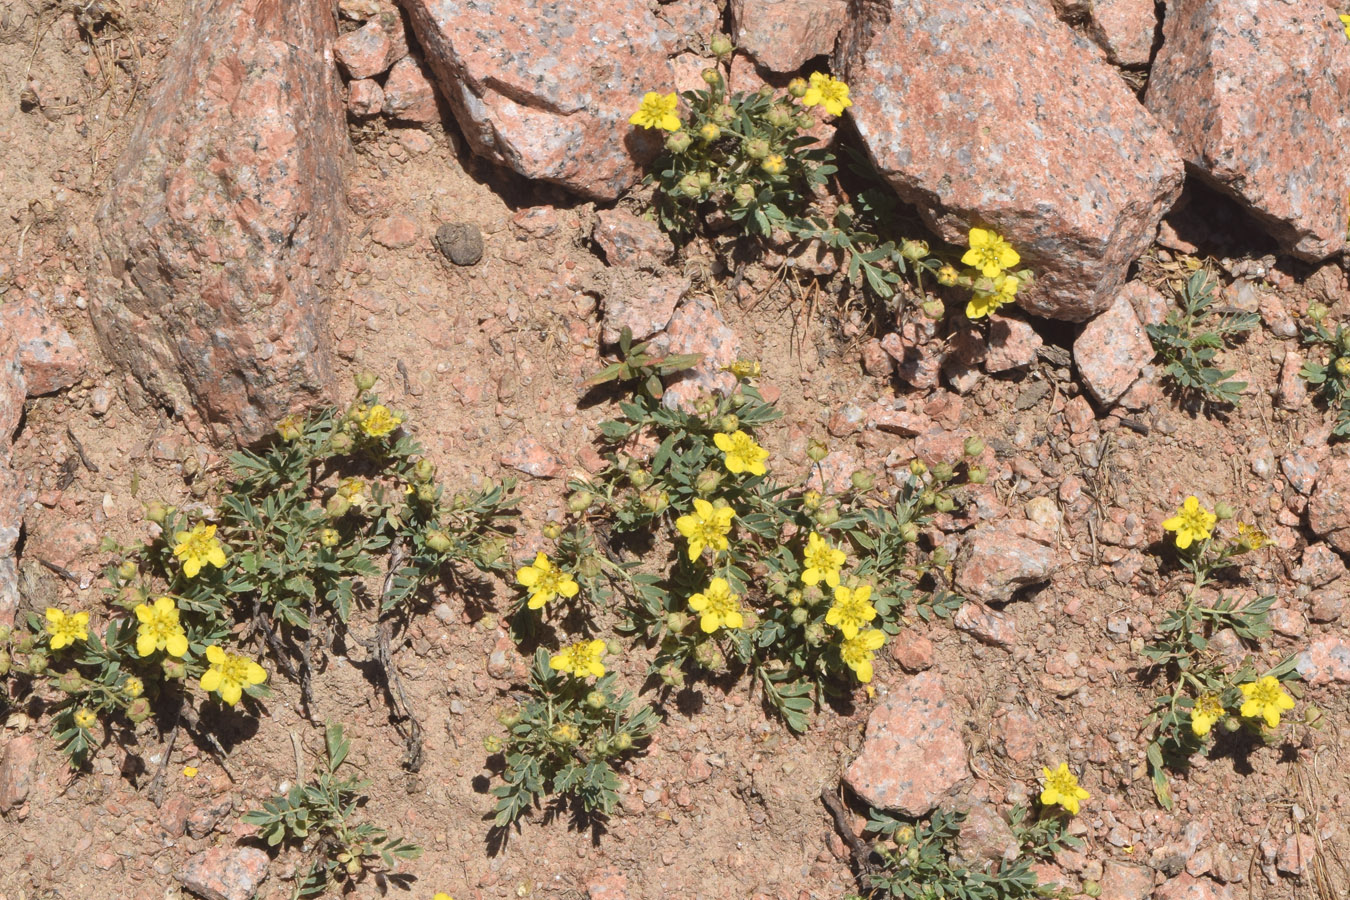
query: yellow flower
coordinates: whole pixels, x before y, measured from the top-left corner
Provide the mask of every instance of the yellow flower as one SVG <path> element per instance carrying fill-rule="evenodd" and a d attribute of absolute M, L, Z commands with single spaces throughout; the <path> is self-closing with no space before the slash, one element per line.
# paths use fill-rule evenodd
<path fill-rule="evenodd" d="M 140 697 L 144 691 L 144 683 L 139 677 L 133 676 L 128 676 L 122 684 L 122 690 L 125 695 L 133 699 Z"/>
<path fill-rule="evenodd" d="M 801 581 L 808 586 L 818 585 L 822 579 L 832 588 L 840 586 L 840 569 L 846 560 L 845 551 L 831 547 L 817 532 L 812 532 L 803 553 L 804 570 L 801 576 Z"/>
<path fill-rule="evenodd" d="M 73 714 L 73 720 L 77 727 L 88 730 L 93 727 L 97 722 L 97 715 L 92 710 L 82 707 Z"/>
<path fill-rule="evenodd" d="M 731 434 L 716 433 L 713 438 L 715 446 L 725 454 L 724 459 L 727 470 L 733 474 L 749 473 L 756 476 L 762 476 L 766 474 L 764 462 L 770 455 L 768 451 L 763 449 L 752 437 L 743 431 L 737 430 Z"/>
<path fill-rule="evenodd" d="M 183 776 L 190 779 L 196 777 L 199 771 L 197 767 L 189 765 L 185 765 L 182 771 Z"/>
<path fill-rule="evenodd" d="M 845 639 L 840 646 L 840 656 L 844 663 L 853 670 L 860 683 L 869 684 L 873 677 L 873 664 L 874 652 L 883 645 L 885 638 L 882 631 L 870 628 L 859 632 L 853 639 Z"/>
<path fill-rule="evenodd" d="M 195 577 L 206 563 L 219 568 L 223 567 L 226 562 L 226 555 L 220 542 L 215 538 L 216 526 L 198 522 L 191 531 L 175 533 L 174 556 L 183 561 L 183 572 L 189 578 Z"/>
<path fill-rule="evenodd" d="M 605 675 L 605 668 L 602 661 L 606 648 L 605 642 L 601 640 L 576 642 L 550 658 L 550 667 L 555 670 L 572 674 L 581 677 L 591 676 L 598 677 Z"/>
<path fill-rule="evenodd" d="M 438 892 L 433 896 L 432 900 L 454 900 L 451 896 L 443 892 Z"/>
<path fill-rule="evenodd" d="M 1215 723 L 1224 716 L 1225 711 L 1219 696 L 1213 693 L 1207 693 L 1196 699 L 1191 709 L 1191 729 L 1196 736 L 1203 737 L 1209 733 Z"/>
<path fill-rule="evenodd" d="M 207 692 L 218 692 L 222 700 L 232 707 L 238 702 L 245 686 L 261 684 L 266 680 L 266 673 L 259 664 L 243 656 L 227 653 L 219 646 L 213 645 L 206 648 L 206 657 L 210 666 L 200 679 L 200 688 Z"/>
<path fill-rule="evenodd" d="M 1261 717 L 1269 728 L 1278 728 L 1281 712 L 1295 707 L 1294 699 L 1285 692 L 1276 678 L 1272 676 L 1266 676 L 1254 682 L 1242 685 L 1240 689 L 1245 699 L 1239 711 L 1242 716 L 1250 718 Z"/>
<path fill-rule="evenodd" d="M 553 729 L 551 734 L 553 738 L 561 743 L 568 744 L 575 743 L 579 737 L 577 727 L 569 723 L 558 723 Z"/>
<path fill-rule="evenodd" d="M 1188 496 L 1173 517 L 1163 521 L 1162 526 L 1166 531 L 1176 531 L 1175 544 L 1180 549 L 1187 549 L 1195 540 L 1205 540 L 1211 538 L 1211 529 L 1217 521 L 1217 516 L 1201 507 L 1196 497 Z"/>
<path fill-rule="evenodd" d="M 707 142 L 711 142 L 717 140 L 721 134 L 721 129 L 716 123 L 708 122 L 703 125 L 699 130 L 699 135 L 701 139 Z"/>
<path fill-rule="evenodd" d="M 557 595 L 570 598 L 578 594 L 579 586 L 570 574 L 556 567 L 543 552 L 539 552 L 532 564 L 517 571 L 517 582 L 530 590 L 530 597 L 527 605 L 529 609 L 540 609 Z"/>
<path fill-rule="evenodd" d="M 709 502 L 700 498 L 693 499 L 695 513 L 678 517 L 676 521 L 676 528 L 688 541 L 688 556 L 691 561 L 699 559 L 705 547 L 711 548 L 715 555 L 730 548 L 728 536 L 735 513 L 731 507 L 716 508 Z"/>
<path fill-rule="evenodd" d="M 1268 536 L 1255 526 L 1240 522 L 1237 526 L 1239 548 L 1245 551 L 1253 551 L 1261 549 L 1269 542 Z"/>
<path fill-rule="evenodd" d="M 1350 15 L 1344 14 L 1339 14 L 1338 18 L 1344 27 L 1344 31 L 1348 40 L 1350 38 Z"/>
<path fill-rule="evenodd" d="M 860 628 L 875 618 L 877 614 L 876 609 L 869 603 L 872 587 L 865 584 L 853 589 L 843 586 L 835 588 L 835 602 L 827 613 L 826 623 L 838 628 L 846 640 L 850 640 L 856 637 Z"/>
<path fill-rule="evenodd" d="M 1040 799 L 1041 804 L 1047 806 L 1057 804 L 1061 806 L 1071 814 L 1075 815 L 1079 813 L 1080 805 L 1079 801 L 1089 799 L 1091 795 L 1080 786 L 1076 777 L 1069 769 L 1067 763 L 1063 763 L 1054 771 L 1043 767 L 1044 784 Z"/>
<path fill-rule="evenodd" d="M 342 479 L 339 483 L 336 493 L 350 504 L 356 506 L 363 506 L 367 500 L 366 491 L 366 484 L 364 479 L 355 476 Z"/>
<path fill-rule="evenodd" d="M 974 290 L 966 309 L 967 316 L 972 320 L 982 318 L 993 313 L 1006 304 L 1014 302 L 1020 281 L 1015 275 L 998 275 L 993 279 L 994 291 Z"/>
<path fill-rule="evenodd" d="M 360 427 L 367 436 L 374 437 L 383 437 L 391 433 L 402 424 L 402 417 L 393 413 L 385 406 L 381 404 L 377 404 L 369 408 L 360 421 Z"/>
<path fill-rule="evenodd" d="M 680 128 L 680 118 L 676 115 L 677 99 L 676 93 L 672 92 L 664 96 L 656 92 L 646 92 L 643 97 L 640 107 L 629 119 L 630 124 L 649 129 L 657 129 L 674 132 Z"/>
<path fill-rule="evenodd" d="M 940 267 L 936 274 L 937 279 L 939 283 L 944 286 L 951 286 L 957 283 L 959 276 L 958 272 L 951 264 L 947 264 Z"/>
<path fill-rule="evenodd" d="M 786 165 L 783 156 L 779 154 L 769 154 L 761 164 L 761 168 L 768 174 L 772 176 L 780 175 L 785 171 Z"/>
<path fill-rule="evenodd" d="M 693 594 L 689 599 L 689 605 L 692 610 L 700 614 L 700 629 L 706 633 L 712 633 L 720 627 L 733 628 L 742 628 L 744 623 L 739 604 L 739 596 L 731 591 L 728 582 L 722 578 L 713 578 L 705 592 Z"/>
<path fill-rule="evenodd" d="M 165 595 L 155 599 L 153 607 L 142 603 L 135 607 L 134 612 L 139 624 L 136 645 L 138 654 L 143 657 L 150 655 L 157 650 L 164 650 L 172 657 L 183 657 L 188 650 L 188 642 L 180 621 L 179 612 L 173 599 Z"/>
<path fill-rule="evenodd" d="M 849 88 L 846 83 L 828 75 L 816 72 L 810 75 L 809 87 L 801 98 L 804 107 L 823 106 L 830 115 L 841 116 L 844 109 L 851 106 L 852 102 L 849 98 Z"/>
<path fill-rule="evenodd" d="M 1020 261 L 1020 256 L 1007 241 L 994 231 L 976 227 L 969 229 L 969 248 L 960 260 L 964 264 L 976 268 L 984 277 L 993 278 L 1007 269 L 1017 265 Z"/>
<path fill-rule="evenodd" d="M 89 613 L 82 611 L 68 614 L 59 609 L 48 607 L 45 612 L 47 633 L 50 637 L 49 641 L 51 650 L 59 650 L 78 641 L 86 641 L 88 636 Z"/>

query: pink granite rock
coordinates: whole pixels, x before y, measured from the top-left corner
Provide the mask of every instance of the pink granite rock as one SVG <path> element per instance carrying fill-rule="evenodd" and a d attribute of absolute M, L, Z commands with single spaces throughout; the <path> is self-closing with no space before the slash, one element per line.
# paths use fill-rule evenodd
<path fill-rule="evenodd" d="M 1331 460 L 1309 499 L 1307 510 L 1309 528 L 1342 553 L 1350 553 L 1350 466 L 1344 456 Z"/>
<path fill-rule="evenodd" d="M 1165 882 L 1152 894 L 1153 900 L 1236 900 L 1237 895 L 1231 885 L 1221 884 L 1207 877 L 1194 877 L 1188 873 L 1184 873 Z"/>
<path fill-rule="evenodd" d="M 655 270 L 670 260 L 675 250 L 672 241 L 655 221 L 641 218 L 622 208 L 598 211 L 592 233 L 592 238 L 604 253 L 605 258 L 610 265 L 630 266 Z"/>
<path fill-rule="evenodd" d="M 185 888 L 206 900 L 251 900 L 266 877 L 270 861 L 267 853 L 254 847 L 230 847 L 221 845 L 190 856 L 173 875 Z"/>
<path fill-rule="evenodd" d="M 0 453 L 7 453 L 12 438 L 22 418 L 27 391 L 25 383 L 24 371 L 20 359 L 20 350 L 18 336 L 7 328 L 0 328 Z"/>
<path fill-rule="evenodd" d="M 870 715 L 861 752 L 844 773 L 845 782 L 864 802 L 879 809 L 896 811 L 908 816 L 923 816 L 939 804 L 948 793 L 969 776 L 966 747 L 962 738 L 960 718 L 946 698 L 942 676 L 930 671 L 918 674 L 898 686 Z"/>
<path fill-rule="evenodd" d="M 601 295 L 601 306 L 603 311 L 602 340 L 611 345 L 619 343 L 623 329 L 627 327 L 635 340 L 644 340 L 665 329 L 679 303 L 689 291 L 692 283 L 688 276 L 628 271 L 621 273 L 613 273 Z"/>
<path fill-rule="evenodd" d="M 0 757 L 0 814 L 6 814 L 21 806 L 27 799 L 37 776 L 39 757 L 36 737 L 31 734 L 17 734 L 9 738 Z"/>
<path fill-rule="evenodd" d="M 1073 356 L 1084 385 L 1098 402 L 1108 406 L 1114 403 L 1140 375 L 1142 369 L 1153 360 L 1155 353 L 1147 334 L 1137 318 L 1129 298 L 1122 292 L 1108 309 L 1088 323 L 1073 345 Z"/>
<path fill-rule="evenodd" d="M 1179 0 L 1169 3 L 1163 28 L 1164 40 L 1152 67 L 1145 102 L 1165 126 L 1190 169 L 1249 208 L 1286 250 L 1306 260 L 1321 260 L 1344 247 L 1350 188 L 1350 168 L 1340 162 L 1350 117 L 1350 59 L 1341 25 L 1323 0 L 1252 0 L 1236 4 L 1227 0 Z"/>
<path fill-rule="evenodd" d="M 1326 637 L 1313 642 L 1308 649 L 1298 655 L 1296 664 L 1297 670 L 1304 681 L 1314 686 L 1327 684 L 1333 682 L 1350 683 L 1350 643 L 1334 637 Z"/>
<path fill-rule="evenodd" d="M 406 46 L 398 47 L 379 21 L 375 19 L 367 22 L 360 28 L 346 34 L 336 41 L 334 48 L 335 57 L 350 79 L 368 79 L 384 73 L 397 59 L 406 53 Z"/>
<path fill-rule="evenodd" d="M 390 119 L 417 124 L 438 124 L 441 119 L 435 87 L 431 79 L 431 74 L 422 61 L 411 54 L 396 62 L 390 70 L 385 82 L 383 112 Z"/>
<path fill-rule="evenodd" d="M 1043 340 L 1030 324 L 1021 319 L 1001 315 L 990 318 L 988 343 L 984 364 L 985 371 L 992 374 L 1030 365 L 1037 357 L 1038 351 L 1043 345 Z"/>
<path fill-rule="evenodd" d="M 1105 50 L 1110 61 L 1123 67 L 1141 67 L 1149 64 L 1158 26 L 1158 15 L 1154 0 L 1093 0 L 1089 28 L 1095 41 Z"/>
<path fill-rule="evenodd" d="M 970 634 L 982 643 L 1009 648 L 1016 643 L 1018 634 L 1015 620 L 1009 615 L 975 601 L 966 601 L 952 618 L 953 627 Z"/>
<path fill-rule="evenodd" d="M 348 95 L 347 108 L 349 113 L 358 118 L 368 118 L 378 115 L 383 111 L 384 101 L 384 92 L 380 84 L 372 79 L 364 79 L 351 82 L 348 86 Z"/>
<path fill-rule="evenodd" d="M 77 383 L 84 374 L 88 364 L 87 357 L 63 326 L 48 314 L 39 296 L 31 293 L 0 306 L 0 329 L 7 330 L 17 339 L 19 361 L 23 370 L 25 391 L 28 397 L 36 397 L 66 389 Z"/>
<path fill-rule="evenodd" d="M 268 433 L 283 415 L 322 400 L 331 379 L 325 286 L 343 255 L 341 162 L 347 147 L 346 123 L 329 52 L 336 26 L 331 5 L 304 0 L 192 0 L 186 8 L 185 24 L 144 107 L 146 117 L 135 129 L 95 221 L 102 240 L 93 280 L 92 319 L 108 357 L 129 368 L 155 397 L 214 438 L 249 443 Z"/>
<path fill-rule="evenodd" d="M 1057 18 L 1044 0 L 1011 5 L 992 0 L 935 6 L 911 0 L 886 0 L 877 7 L 887 15 L 863 15 L 842 35 L 839 52 L 855 103 L 849 111 L 876 166 L 903 199 L 913 204 L 944 239 L 964 245 L 970 226 L 991 227 L 1009 239 L 1038 278 L 1018 299 L 1023 307 L 1041 316 L 1082 322 L 1111 305 L 1132 261 L 1150 244 L 1160 218 L 1179 194 L 1183 173 L 1180 159 L 1162 130 L 1094 47 Z"/>
<path fill-rule="evenodd" d="M 1154 870 L 1150 867 L 1111 860 L 1107 860 L 1104 865 L 1103 872 L 1100 882 L 1100 900 L 1148 900 L 1153 890 Z"/>
<path fill-rule="evenodd" d="M 741 344 L 740 336 L 727 325 L 719 309 L 710 299 L 694 296 L 685 299 L 671 317 L 663 333 L 653 339 L 652 346 L 667 355 L 699 353 L 703 359 L 692 368 L 676 374 L 669 379 L 663 402 L 669 408 L 689 408 L 702 392 L 728 394 L 736 388 L 737 379 L 723 368 L 739 359 Z"/>
<path fill-rule="evenodd" d="M 662 28 L 643 0 L 583 0 L 565 5 L 546 0 L 403 0 L 415 33 L 472 151 L 527 177 L 554 183 L 591 198 L 613 199 L 640 177 L 642 164 L 659 152 L 661 137 L 627 122 L 646 91 L 673 91 L 674 72 L 666 57 L 675 50 L 674 34 Z"/>
<path fill-rule="evenodd" d="M 832 54 L 838 36 L 848 14 L 848 0 L 731 0 L 732 38 L 738 48 L 748 53 L 763 67 L 773 72 L 786 73 L 795 72 L 814 57 Z"/>
<path fill-rule="evenodd" d="M 1018 589 L 1047 581 L 1063 564 L 1062 556 L 1054 549 L 1053 535 L 1030 521 L 978 525 L 967 536 L 955 561 L 957 588 L 969 596 L 985 602 L 1009 600 Z"/>

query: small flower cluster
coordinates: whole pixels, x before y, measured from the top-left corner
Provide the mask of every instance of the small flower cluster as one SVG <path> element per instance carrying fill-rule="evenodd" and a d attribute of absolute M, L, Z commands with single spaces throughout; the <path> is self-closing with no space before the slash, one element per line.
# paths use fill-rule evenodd
<path fill-rule="evenodd" d="M 1031 274 L 1026 270 L 1012 271 L 1021 261 L 1020 255 L 1005 238 L 995 231 L 979 227 L 971 227 L 968 236 L 969 247 L 961 257 L 961 263 L 968 268 L 959 271 L 952 265 L 943 266 L 937 273 L 937 280 L 944 286 L 961 285 L 971 288 L 972 294 L 965 311 L 968 318 L 973 320 L 987 317 L 1002 307 L 1015 301 L 1018 290 Z"/>

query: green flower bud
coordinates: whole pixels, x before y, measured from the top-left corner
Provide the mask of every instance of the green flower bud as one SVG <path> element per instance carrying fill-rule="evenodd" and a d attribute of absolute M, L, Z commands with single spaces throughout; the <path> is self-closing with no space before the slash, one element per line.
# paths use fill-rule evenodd
<path fill-rule="evenodd" d="M 669 135 L 665 142 L 666 149 L 675 154 L 680 154 L 686 151 L 692 143 L 692 139 L 688 133 L 684 131 L 678 131 Z"/>
<path fill-rule="evenodd" d="M 823 601 L 825 597 L 824 590 L 818 585 L 812 585 L 805 588 L 801 591 L 803 601 L 806 605 L 814 607 Z"/>
<path fill-rule="evenodd" d="M 435 502 L 438 498 L 440 489 L 436 484 L 429 482 L 417 485 L 415 495 L 419 502 L 430 504 Z"/>
<path fill-rule="evenodd" d="M 786 108 L 780 105 L 775 105 L 766 113 L 766 119 L 770 125 L 776 128 L 784 128 L 791 124 L 794 118 L 792 112 Z"/>
<path fill-rule="evenodd" d="M 171 508 L 159 501 L 152 501 L 144 506 L 146 520 L 162 525 Z"/>
<path fill-rule="evenodd" d="M 521 719 L 521 715 L 519 707 L 500 710 L 497 715 L 497 721 L 504 727 L 509 729 L 515 726 Z"/>
<path fill-rule="evenodd" d="M 713 117 L 719 122 L 723 124 L 727 124 L 733 121 L 736 117 L 736 111 L 728 104 L 723 103 L 716 108 L 713 113 Z"/>
<path fill-rule="evenodd" d="M 803 509 L 809 512 L 813 512 L 817 510 L 821 507 L 823 500 L 822 496 L 819 491 L 811 490 L 806 490 L 802 496 L 802 501 Z"/>
<path fill-rule="evenodd" d="M 84 686 L 84 680 L 80 674 L 74 670 L 69 670 L 62 673 L 58 679 L 57 684 L 58 688 L 67 693 L 76 693 L 82 690 Z"/>
<path fill-rule="evenodd" d="M 586 695 L 585 702 L 588 707 L 594 710 L 602 710 L 606 708 L 608 704 L 607 698 L 603 692 L 594 690 Z"/>
<path fill-rule="evenodd" d="M 619 752 L 625 752 L 631 749 L 633 745 L 633 738 L 628 732 L 619 732 L 614 735 L 612 742 L 612 747 Z"/>
<path fill-rule="evenodd" d="M 939 482 L 946 482 L 951 480 L 954 475 L 954 469 L 952 465 L 944 462 L 939 462 L 934 465 L 931 470 L 934 479 Z"/>
<path fill-rule="evenodd" d="M 718 646 L 710 641 L 705 641 L 695 648 L 694 659 L 702 668 L 712 671 L 720 670 L 726 661 L 724 655 Z"/>
<path fill-rule="evenodd" d="M 735 188 L 732 195 L 734 202 L 740 206 L 747 206 L 754 202 L 756 194 L 753 186 L 747 183 L 742 183 Z"/>
<path fill-rule="evenodd" d="M 0 678 L 6 677 L 11 669 L 12 659 L 8 651 L 0 650 Z"/>
<path fill-rule="evenodd" d="M 1214 514 L 1219 521 L 1226 521 L 1235 518 L 1235 512 L 1231 505 L 1225 502 L 1221 501 L 1215 504 Z"/>
<path fill-rule="evenodd" d="M 916 459 L 912 459 L 908 467 L 911 474 L 917 478 L 921 478 L 928 472 L 928 468 L 922 460 Z"/>
<path fill-rule="evenodd" d="M 341 539 L 340 534 L 336 529 L 330 528 L 322 528 L 319 533 L 319 543 L 324 547 L 333 547 L 338 545 Z"/>
<path fill-rule="evenodd" d="M 818 622 L 808 624 L 804 630 L 804 636 L 807 643 L 813 647 L 818 647 L 825 643 L 828 639 L 828 635 L 824 626 Z"/>
<path fill-rule="evenodd" d="M 425 532 L 424 539 L 428 547 L 435 552 L 440 553 L 445 553 L 449 551 L 453 545 L 450 537 L 443 529 L 429 529 Z"/>
<path fill-rule="evenodd" d="M 1341 377 L 1350 376 L 1350 357 L 1343 356 L 1336 359 L 1334 363 L 1334 368 Z"/>
<path fill-rule="evenodd" d="M 21 653 L 27 653 L 31 651 L 35 645 L 35 638 L 30 632 L 23 632 L 13 639 L 14 646 L 17 651 Z"/>
<path fill-rule="evenodd" d="M 326 505 L 326 510 L 330 518 L 340 518 L 346 515 L 350 511 L 351 505 L 350 501 L 345 497 L 339 494 L 335 494 L 328 501 Z"/>
<path fill-rule="evenodd" d="M 797 607 L 801 605 L 804 601 L 804 596 L 802 590 L 794 588 L 787 591 L 786 599 L 790 606 Z"/>
<path fill-rule="evenodd" d="M 675 689 L 682 689 L 685 684 L 685 676 L 683 671 L 678 667 L 671 663 L 667 663 L 660 668 L 658 673 L 661 680 L 667 687 Z"/>
<path fill-rule="evenodd" d="M 860 470 L 853 473 L 850 478 L 850 482 L 855 490 L 862 492 L 871 490 L 875 484 L 875 476 L 869 472 L 864 470 Z"/>
<path fill-rule="evenodd" d="M 179 680 L 185 678 L 187 673 L 186 666 L 182 661 L 170 657 L 166 657 L 161 664 L 162 669 L 166 678 L 173 680 Z"/>
<path fill-rule="evenodd" d="M 12 633 L 11 627 L 0 625 L 0 645 L 8 643 Z"/>
<path fill-rule="evenodd" d="M 790 96 L 799 99 L 804 96 L 808 89 L 808 82 L 804 79 L 799 77 L 791 80 L 788 85 L 787 90 Z"/>
<path fill-rule="evenodd" d="M 654 480 L 653 475 L 646 468 L 635 468 L 628 474 L 628 480 L 633 487 L 639 490 L 646 488 L 652 484 Z"/>
<path fill-rule="evenodd" d="M 792 622 L 798 626 L 805 625 L 810 619 L 810 614 L 808 610 L 799 606 L 792 610 L 790 616 Z"/>
<path fill-rule="evenodd" d="M 930 248 L 926 241 L 906 239 L 902 241 L 901 248 L 901 256 L 912 261 L 918 261 L 928 257 Z"/>
<path fill-rule="evenodd" d="M 984 441 L 977 436 L 971 436 L 966 438 L 963 444 L 963 452 L 966 457 L 975 457 L 980 455 L 984 452 L 986 445 Z"/>
<path fill-rule="evenodd" d="M 341 455 L 349 453 L 352 449 L 354 445 L 354 441 L 351 435 L 344 431 L 336 431 L 331 436 L 329 442 L 330 449 L 334 454 Z"/>
<path fill-rule="evenodd" d="M 760 87 L 757 92 L 760 98 L 764 99 L 768 99 L 773 96 L 774 90 L 770 85 L 765 84 Z"/>
<path fill-rule="evenodd" d="M 27 665 L 27 670 L 30 675 L 38 676 L 42 675 L 48 670 L 49 660 L 46 654 L 42 652 L 34 652 L 29 655 Z"/>
<path fill-rule="evenodd" d="M 716 122 L 708 122 L 699 128 L 699 137 L 704 141 L 710 143 L 719 139 L 721 135 L 721 128 Z"/>
<path fill-rule="evenodd" d="M 678 611 L 670 612 L 666 617 L 666 626 L 669 631 L 676 634 L 681 633 L 687 628 L 691 620 L 690 616 L 685 613 Z"/>
<path fill-rule="evenodd" d="M 913 543 L 917 541 L 919 537 L 919 530 L 916 524 L 912 522 L 905 522 L 900 527 L 900 535 L 903 542 L 908 543 Z"/>
<path fill-rule="evenodd" d="M 483 746 L 485 751 L 491 755 L 496 754 L 501 752 L 503 748 L 503 742 L 497 735 L 488 735 L 483 738 Z"/>
<path fill-rule="evenodd" d="M 151 711 L 149 700 L 143 697 L 135 699 L 127 708 L 126 713 L 129 720 L 134 723 L 138 724 L 144 721 L 150 717 Z"/>
<path fill-rule="evenodd" d="M 815 438 L 810 438 L 807 443 L 806 455 L 814 462 L 819 462 L 825 458 L 830 452 L 828 445 L 825 442 Z"/>
<path fill-rule="evenodd" d="M 711 186 L 713 181 L 711 173 L 707 171 L 699 171 L 696 176 L 701 189 L 706 192 Z"/>
<path fill-rule="evenodd" d="M 1320 323 L 1327 315 L 1329 311 L 1328 307 L 1319 302 L 1312 302 L 1308 304 L 1306 315 L 1315 324 Z"/>
<path fill-rule="evenodd" d="M 492 567 L 502 560 L 506 553 L 507 543 L 504 538 L 498 537 L 483 541 L 477 548 L 477 559 L 484 567 Z"/>
<path fill-rule="evenodd" d="M 712 36 L 709 43 L 709 48 L 712 53 L 719 58 L 728 56 L 733 52 L 734 46 L 730 38 L 726 34 L 717 33 Z"/>
<path fill-rule="evenodd" d="M 711 469 L 706 469 L 697 476 L 694 484 L 696 492 L 701 495 L 706 496 L 716 490 L 721 480 L 720 474 L 716 471 Z"/>
<path fill-rule="evenodd" d="M 683 177 L 677 185 L 677 191 L 690 199 L 696 199 L 702 195 L 702 189 L 695 175 L 690 174 Z"/>
<path fill-rule="evenodd" d="M 129 581 L 137 575 L 139 570 L 135 562 L 126 559 L 118 568 L 118 574 L 121 579 L 125 581 Z"/>
<path fill-rule="evenodd" d="M 767 576 L 766 585 L 768 593 L 772 596 L 783 598 L 788 594 L 789 589 L 786 578 L 781 572 L 774 571 Z"/>
<path fill-rule="evenodd" d="M 703 81 L 710 86 L 715 86 L 721 83 L 722 79 L 720 72 L 717 69 L 709 67 L 702 70 L 701 75 Z"/>
<path fill-rule="evenodd" d="M 921 304 L 921 309 L 925 317 L 933 321 L 939 321 L 945 317 L 945 305 L 940 299 L 930 299 Z"/>
<path fill-rule="evenodd" d="M 556 540 L 561 537 L 563 531 L 562 526 L 557 523 L 550 522 L 545 524 L 541 530 L 543 536 L 549 540 Z"/>
<path fill-rule="evenodd" d="M 354 376 L 355 385 L 358 391 L 363 393 L 371 390 L 379 378 L 374 373 L 367 371 L 361 371 Z"/>
<path fill-rule="evenodd" d="M 950 558 L 948 553 L 945 548 L 939 547 L 934 549 L 931 555 L 931 560 L 932 564 L 940 568 L 945 567 L 948 563 Z"/>
<path fill-rule="evenodd" d="M 1101 885 L 1097 882 L 1093 880 L 1085 880 L 1082 884 L 1082 891 L 1088 898 L 1096 898 L 1100 897 L 1102 890 Z"/>
<path fill-rule="evenodd" d="M 967 480 L 972 484 L 985 484 L 987 481 L 988 473 L 985 467 L 977 465 L 973 465 L 968 467 Z"/>
<path fill-rule="evenodd" d="M 818 509 L 814 516 L 815 522 L 822 527 L 827 528 L 839 521 L 840 515 L 836 508 L 832 506 Z"/>
<path fill-rule="evenodd" d="M 658 516 L 669 507 L 669 494 L 664 491 L 644 491 L 639 496 L 639 500 L 643 507 L 653 516 Z"/>
<path fill-rule="evenodd" d="M 729 434 L 739 430 L 740 426 L 739 416 L 729 413 L 719 419 L 717 425 L 718 429 L 723 432 Z"/>
<path fill-rule="evenodd" d="M 803 112 L 796 115 L 795 123 L 800 130 L 808 130 L 816 124 L 816 121 L 810 113 Z"/>
<path fill-rule="evenodd" d="M 949 496 L 942 494 L 937 497 L 934 506 L 937 511 L 943 513 L 952 511 L 955 506 L 954 500 Z"/>
<path fill-rule="evenodd" d="M 920 504 L 925 507 L 931 507 L 935 504 L 937 496 L 936 491 L 930 488 L 924 490 L 919 497 Z"/>
<path fill-rule="evenodd" d="M 770 153 L 770 147 L 767 141 L 761 138 L 757 138 L 746 141 L 745 148 L 745 155 L 752 159 L 763 159 Z"/>
<path fill-rule="evenodd" d="M 592 504 L 594 500 L 594 496 L 590 491 L 581 490 L 573 493 L 568 497 L 567 504 L 569 511 L 579 514 L 587 510 Z"/>
<path fill-rule="evenodd" d="M 436 467 L 429 459 L 421 458 L 415 464 L 413 468 L 413 476 L 416 481 L 421 482 L 430 482 L 436 473 Z"/>
<path fill-rule="evenodd" d="M 592 554 L 579 559 L 577 567 L 578 573 L 584 577 L 591 579 L 597 578 L 603 571 L 603 566 L 601 560 L 596 556 Z"/>

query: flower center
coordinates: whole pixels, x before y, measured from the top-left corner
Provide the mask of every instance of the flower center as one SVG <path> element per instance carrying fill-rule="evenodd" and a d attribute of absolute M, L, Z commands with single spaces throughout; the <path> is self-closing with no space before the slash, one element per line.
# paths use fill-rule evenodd
<path fill-rule="evenodd" d="M 1265 706 L 1272 706 L 1277 705 L 1279 690 L 1277 686 L 1264 684 L 1258 684 L 1252 695 L 1252 699 Z"/>
<path fill-rule="evenodd" d="M 551 570 L 540 576 L 536 586 L 536 592 L 541 593 L 557 593 L 561 578 L 561 573 L 557 570 Z"/>
<path fill-rule="evenodd" d="M 858 640 L 845 641 L 841 647 L 841 656 L 845 663 L 851 666 L 855 666 L 868 660 L 871 655 L 870 651 L 866 650 Z"/>
<path fill-rule="evenodd" d="M 707 612 L 722 618 L 737 611 L 739 605 L 730 593 L 710 593 L 706 595 L 708 601 Z"/>
<path fill-rule="evenodd" d="M 1071 795 L 1077 788 L 1076 780 L 1070 773 L 1061 773 L 1057 772 L 1052 774 L 1048 780 L 1048 787 L 1057 792 L 1064 795 Z"/>

